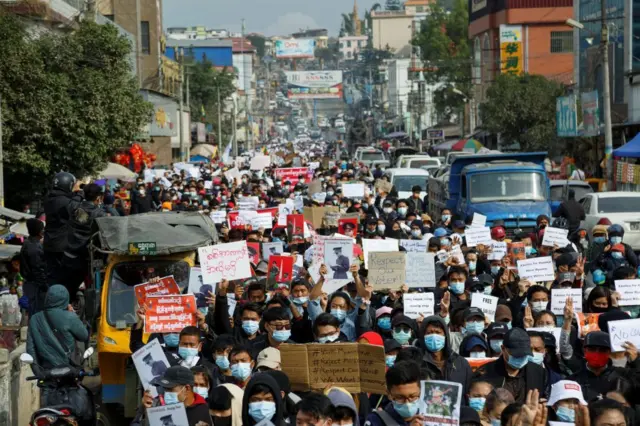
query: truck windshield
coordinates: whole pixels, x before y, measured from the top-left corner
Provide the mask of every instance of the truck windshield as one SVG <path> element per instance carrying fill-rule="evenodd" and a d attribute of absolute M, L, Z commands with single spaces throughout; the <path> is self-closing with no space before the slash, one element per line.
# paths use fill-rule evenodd
<path fill-rule="evenodd" d="M 410 167 L 413 168 L 423 168 L 423 166 L 439 166 L 439 160 L 437 159 L 420 159 L 416 160 L 411 160 L 410 163 Z"/>
<path fill-rule="evenodd" d="M 127 262 L 119 263 L 113 268 L 108 286 L 107 315 L 107 322 L 114 327 L 118 321 L 126 321 L 127 326 L 137 322 L 135 310 L 136 300 L 133 286 L 146 282 L 152 278 L 173 275 L 180 288 L 184 289 L 188 284 L 190 267 L 188 263 L 183 261 L 143 261 L 139 262 Z"/>
<path fill-rule="evenodd" d="M 370 161 L 385 160 L 385 159 L 384 155 L 380 152 L 363 152 L 362 151 L 360 160 L 363 161 Z"/>
<path fill-rule="evenodd" d="M 422 175 L 418 175 L 412 176 L 407 175 L 403 176 L 394 176 L 392 183 L 395 187 L 397 191 L 411 192 L 413 186 L 420 186 L 424 190 L 426 187 L 427 176 Z"/>
<path fill-rule="evenodd" d="M 547 191 L 545 187 L 545 180 L 543 175 L 539 173 L 529 172 L 509 172 L 505 173 L 490 173 L 473 175 L 469 178 L 470 182 L 470 201 L 475 202 L 508 201 L 545 201 L 547 197 Z"/>

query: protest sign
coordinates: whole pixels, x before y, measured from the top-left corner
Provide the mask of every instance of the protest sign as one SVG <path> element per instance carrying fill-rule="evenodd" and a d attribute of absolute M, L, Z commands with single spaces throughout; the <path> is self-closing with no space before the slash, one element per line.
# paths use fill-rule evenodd
<path fill-rule="evenodd" d="M 259 197 L 255 196 L 251 196 L 247 197 L 240 197 L 237 204 L 238 210 L 249 210 L 254 211 L 258 208 L 259 202 Z"/>
<path fill-rule="evenodd" d="M 616 291 L 620 294 L 621 298 L 618 302 L 619 306 L 625 306 L 640 305 L 640 279 L 632 279 L 630 280 L 615 280 L 615 285 Z"/>
<path fill-rule="evenodd" d="M 492 241 L 490 233 L 490 228 L 486 227 L 473 227 L 466 230 L 465 233 L 466 242 L 468 247 L 475 247 L 480 244 L 483 245 L 490 245 Z"/>
<path fill-rule="evenodd" d="M 471 294 L 471 307 L 476 307 L 482 310 L 485 315 L 489 319 L 490 323 L 495 321 L 495 315 L 499 298 L 494 296 L 488 295 L 481 293 L 475 292 Z"/>
<path fill-rule="evenodd" d="M 403 295 L 404 310 L 404 314 L 410 318 L 415 319 L 421 315 L 425 318 L 434 314 L 434 310 L 435 302 L 433 293 L 407 293 Z"/>
<path fill-rule="evenodd" d="M 191 267 L 189 277 L 188 293 L 192 294 L 196 297 L 196 301 L 197 307 L 206 307 L 207 303 L 206 298 L 212 296 L 208 293 L 215 294 L 216 283 L 205 284 L 202 276 L 202 272 L 201 268 L 197 267 Z"/>
<path fill-rule="evenodd" d="M 290 378 L 292 390 L 299 391 L 322 390 L 329 385 L 343 387 L 347 392 L 354 393 L 365 392 L 369 393 L 382 394 L 386 393 L 384 348 L 380 346 L 354 343 L 324 344 L 281 344 L 280 351 L 282 370 Z"/>
<path fill-rule="evenodd" d="M 247 242 L 247 248 L 249 256 L 250 261 L 253 265 L 257 265 L 259 262 L 261 258 L 260 251 L 260 243 L 258 242 Z"/>
<path fill-rule="evenodd" d="M 324 215 L 323 222 L 323 227 L 326 228 L 337 228 L 341 213 L 339 211 L 337 212 L 328 212 Z"/>
<path fill-rule="evenodd" d="M 231 280 L 248 278 L 252 276 L 249 255 L 245 241 L 236 242 L 216 245 L 198 248 L 199 257 L 205 283 L 217 283 L 224 279 Z"/>
<path fill-rule="evenodd" d="M 270 256 L 268 261 L 267 280 L 267 288 L 270 290 L 276 289 L 284 285 L 288 286 L 292 280 L 293 274 L 293 270 L 294 258 L 290 256 L 281 255 L 283 256 L 276 255 L 278 256 Z"/>
<path fill-rule="evenodd" d="M 315 180 L 309 183 L 307 193 L 312 196 L 317 193 L 321 193 L 322 191 L 322 182 L 319 180 Z M 324 203 L 324 197 L 321 202 Z"/>
<path fill-rule="evenodd" d="M 347 284 L 351 275 L 349 271 L 353 255 L 353 243 L 351 239 L 326 239 L 324 242 L 324 257 L 323 261 L 329 271 L 328 277 L 337 280 L 348 280 L 344 285 Z"/>
<path fill-rule="evenodd" d="M 358 217 L 346 217 L 342 216 L 338 221 L 338 233 L 344 235 L 352 237 L 357 233 L 358 227 Z"/>
<path fill-rule="evenodd" d="M 510 255 L 512 260 L 522 260 L 526 259 L 525 244 L 524 242 L 513 242 L 508 245 L 508 249 L 509 255 Z"/>
<path fill-rule="evenodd" d="M 210 212 L 210 217 L 215 224 L 222 224 L 226 221 L 227 215 L 227 214 L 226 210 L 216 210 L 218 211 L 214 211 Z"/>
<path fill-rule="evenodd" d="M 360 199 L 364 198 L 365 184 L 363 183 L 344 183 L 342 186 L 342 191 L 343 197 L 355 199 Z"/>
<path fill-rule="evenodd" d="M 471 226 L 472 228 L 476 228 L 485 227 L 486 225 L 486 216 L 483 215 L 476 212 L 473 216 Z M 466 236 L 466 231 L 465 234 Z"/>
<path fill-rule="evenodd" d="M 489 260 L 500 260 L 506 256 L 507 252 L 507 243 L 505 242 L 491 241 L 490 245 L 491 249 L 490 253 L 487 256 Z"/>
<path fill-rule="evenodd" d="M 584 338 L 589 332 L 596 331 L 600 330 L 598 323 L 598 319 L 601 313 L 577 313 L 575 316 L 578 327 L 578 334 L 580 338 Z"/>
<path fill-rule="evenodd" d="M 283 253 L 284 251 L 282 242 L 278 241 L 279 242 L 272 242 L 262 243 L 262 259 L 268 261 L 270 256 L 277 255 Z"/>
<path fill-rule="evenodd" d="M 250 166 L 250 170 L 262 170 L 270 166 L 270 156 L 266 155 L 256 155 L 251 159 Z"/>
<path fill-rule="evenodd" d="M 423 252 L 418 253 L 414 252 L 407 252 L 406 255 L 405 269 L 406 283 L 408 287 L 436 287 L 435 266 L 435 254 Z"/>
<path fill-rule="evenodd" d="M 294 168 L 279 168 L 275 169 L 274 174 L 276 179 L 280 179 L 283 183 L 283 187 L 286 181 L 290 182 L 292 187 L 298 183 L 300 175 L 308 175 L 309 171 L 308 167 L 298 167 Z"/>
<path fill-rule="evenodd" d="M 398 252 L 399 248 L 398 244 L 398 240 L 392 239 L 379 240 L 377 239 L 363 239 L 362 242 L 363 246 L 365 267 L 367 269 L 369 269 L 368 262 L 369 257 L 369 253 L 374 252 Z"/>
<path fill-rule="evenodd" d="M 626 320 L 608 321 L 608 330 L 610 338 L 611 350 L 613 352 L 627 351 L 622 345 L 626 342 L 632 342 L 636 347 L 640 347 L 640 319 L 630 319 Z"/>
<path fill-rule="evenodd" d="M 288 214 L 287 217 L 287 235 L 290 243 L 300 243 L 304 242 L 304 219 L 302 214 Z"/>
<path fill-rule="evenodd" d="M 232 211 L 228 213 L 228 217 L 229 229 L 251 230 L 251 222 L 257 215 L 257 211 L 247 210 L 241 211 Z"/>
<path fill-rule="evenodd" d="M 576 313 L 582 312 L 582 289 L 575 289 L 569 288 L 565 289 L 551 289 L 551 310 L 554 314 L 559 315 L 564 315 L 564 307 L 565 307 L 567 298 L 571 297 L 573 304 L 573 312 Z"/>
<path fill-rule="evenodd" d="M 267 229 L 271 229 L 273 225 L 273 218 L 271 214 L 267 212 L 268 213 L 257 213 L 257 215 L 251 219 L 251 226 L 254 231 L 261 228 Z"/>
<path fill-rule="evenodd" d="M 156 337 L 138 350 L 132 354 L 132 359 L 142 385 L 143 389 L 151 392 L 152 396 L 157 396 L 157 392 L 155 386 L 150 385 L 151 381 L 162 377 L 170 365 L 162 347 Z"/>
<path fill-rule="evenodd" d="M 134 286 L 134 291 L 139 306 L 143 306 L 146 297 L 154 295 L 161 295 L 180 294 L 181 292 L 179 287 L 173 276 L 162 277 L 159 282 L 149 283 L 150 282 L 139 284 Z"/>
<path fill-rule="evenodd" d="M 316 229 L 323 227 L 323 220 L 326 213 L 331 212 L 339 214 L 339 206 L 327 206 L 325 207 L 304 207 L 303 212 L 304 220 L 310 223 Z"/>
<path fill-rule="evenodd" d="M 406 279 L 405 270 L 405 263 L 406 257 L 405 253 L 399 252 L 371 252 L 368 256 L 368 275 L 369 283 L 375 290 L 379 290 L 392 288 L 395 289 L 405 284 Z"/>
<path fill-rule="evenodd" d="M 182 295 L 148 296 L 145 302 L 146 309 L 145 314 L 144 333 L 179 333 L 184 327 L 196 325 L 196 317 L 195 315 L 197 308 L 196 302 L 194 294 Z"/>
<path fill-rule="evenodd" d="M 460 416 L 461 400 L 463 392 L 462 385 L 454 382 L 430 380 L 423 380 L 421 383 L 421 390 L 418 408 L 420 413 L 423 417 L 423 426 L 460 425 Z"/>
<path fill-rule="evenodd" d="M 562 248 L 569 244 L 569 241 L 567 240 L 568 230 L 564 229 L 547 226 L 544 230 L 544 235 L 542 243 L 543 246 L 553 247 L 556 245 Z"/>
<path fill-rule="evenodd" d="M 146 409 L 146 413 L 148 418 L 148 424 L 155 426 L 188 426 L 189 424 L 185 408 L 183 403 L 176 404 L 153 407 Z"/>
<path fill-rule="evenodd" d="M 278 209 L 278 223 L 277 221 L 278 226 L 287 226 L 287 216 L 294 212 L 294 207 L 293 200 L 287 199 L 284 204 L 279 204 Z"/>
<path fill-rule="evenodd" d="M 327 193 L 325 192 L 317 192 L 313 194 L 312 193 L 311 197 L 313 201 L 315 201 L 320 204 L 324 204 L 327 196 Z M 308 207 L 303 208 L 306 210 Z"/>
<path fill-rule="evenodd" d="M 528 279 L 535 282 L 553 281 L 555 277 L 552 258 L 549 255 L 544 257 L 534 258 L 517 261 L 518 272 L 520 277 Z"/>
<path fill-rule="evenodd" d="M 552 334 L 554 336 L 556 344 L 556 352 L 559 353 L 560 351 L 560 343 L 561 327 L 534 327 L 530 328 L 527 328 L 526 331 L 544 332 Z"/>
<path fill-rule="evenodd" d="M 399 245 L 405 248 L 406 252 L 426 253 L 428 245 L 428 240 L 399 240 Z"/>

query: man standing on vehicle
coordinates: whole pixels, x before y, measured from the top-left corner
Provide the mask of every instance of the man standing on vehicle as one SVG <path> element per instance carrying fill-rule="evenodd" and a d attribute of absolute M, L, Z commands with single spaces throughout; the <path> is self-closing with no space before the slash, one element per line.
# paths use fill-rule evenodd
<path fill-rule="evenodd" d="M 586 218 L 583 206 L 575 200 L 575 190 L 569 188 L 568 195 L 568 199 L 562 202 L 557 211 L 553 215 L 553 217 L 562 217 L 566 219 L 568 223 L 569 236 L 573 234 L 580 226 L 580 221 Z"/>

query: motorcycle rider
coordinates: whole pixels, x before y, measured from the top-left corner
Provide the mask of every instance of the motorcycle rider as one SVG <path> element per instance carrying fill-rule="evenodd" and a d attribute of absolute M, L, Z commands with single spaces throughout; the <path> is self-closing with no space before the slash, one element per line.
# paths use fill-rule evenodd
<path fill-rule="evenodd" d="M 74 192 L 76 183 L 76 179 L 71 173 L 61 172 L 55 175 L 53 183 L 53 188 L 48 194 L 44 204 L 44 210 L 46 218 L 46 222 L 43 246 L 47 265 L 47 270 L 48 282 L 50 285 L 59 283 L 59 275 L 61 274 L 62 262 L 68 239 L 68 223 L 72 212 L 79 206 L 82 201 L 82 196 L 81 192 Z"/>

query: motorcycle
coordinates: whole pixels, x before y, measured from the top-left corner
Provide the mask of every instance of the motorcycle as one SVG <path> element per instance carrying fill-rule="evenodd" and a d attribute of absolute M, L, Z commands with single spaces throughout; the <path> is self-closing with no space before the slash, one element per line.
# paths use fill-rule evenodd
<path fill-rule="evenodd" d="M 44 406 L 33 413 L 30 420 L 30 426 L 80 426 L 96 424 L 96 411 L 92 393 L 80 383 L 86 377 L 99 376 L 99 371 L 86 371 L 81 367 L 64 366 L 46 370 L 42 369 L 38 375 L 27 377 L 26 380 L 38 380 L 38 387 L 43 388 L 42 398 L 56 401 L 52 405 Z M 20 357 L 20 361 L 25 364 L 37 364 L 31 355 L 24 353 Z M 83 355 L 83 362 L 94 353 L 94 348 L 88 348 Z M 48 397 L 44 396 L 48 391 Z"/>

